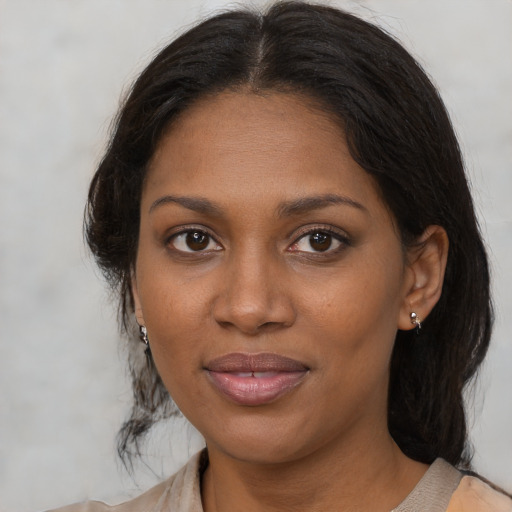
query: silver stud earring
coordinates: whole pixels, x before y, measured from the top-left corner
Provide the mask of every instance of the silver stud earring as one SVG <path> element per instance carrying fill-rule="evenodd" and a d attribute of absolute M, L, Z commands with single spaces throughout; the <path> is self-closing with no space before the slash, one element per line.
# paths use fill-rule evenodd
<path fill-rule="evenodd" d="M 418 333 L 422 326 L 421 325 L 421 321 L 420 319 L 415 312 L 411 312 L 410 315 L 410 319 L 412 324 L 415 325 L 416 329 L 416 333 Z"/>
<path fill-rule="evenodd" d="M 139 325 L 139 331 L 140 331 L 139 335 L 140 339 L 146 346 L 145 353 L 148 354 L 150 353 L 149 339 L 147 334 L 147 330 L 146 326 L 142 325 Z"/>

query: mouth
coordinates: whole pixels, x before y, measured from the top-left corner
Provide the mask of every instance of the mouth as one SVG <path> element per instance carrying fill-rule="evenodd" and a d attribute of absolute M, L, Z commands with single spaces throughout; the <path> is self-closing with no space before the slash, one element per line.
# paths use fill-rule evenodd
<path fill-rule="evenodd" d="M 290 358 L 271 353 L 250 354 L 244 353 L 232 353 L 215 359 L 209 362 L 205 368 L 210 381 L 218 392 L 230 401 L 239 405 L 256 406 L 267 404 L 275 401 L 292 390 L 301 383 L 309 372 L 309 368 L 302 363 Z"/>

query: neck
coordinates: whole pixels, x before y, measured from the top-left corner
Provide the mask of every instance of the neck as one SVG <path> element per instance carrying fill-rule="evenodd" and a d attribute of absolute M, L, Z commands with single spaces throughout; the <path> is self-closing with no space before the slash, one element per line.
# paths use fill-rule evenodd
<path fill-rule="evenodd" d="M 344 442 L 342 446 L 329 444 L 314 452 L 282 463 L 265 464 L 235 459 L 209 445 L 210 464 L 205 472 L 202 485 L 203 505 L 205 512 L 219 512 L 227 510 L 245 512 L 307 510 L 314 512 L 331 512 L 335 510 L 371 510 L 377 512 L 388 512 L 397 506 L 410 492 L 426 471 L 426 466 L 411 460 L 402 453 L 387 432 L 381 438 L 374 432 L 362 442 Z"/>

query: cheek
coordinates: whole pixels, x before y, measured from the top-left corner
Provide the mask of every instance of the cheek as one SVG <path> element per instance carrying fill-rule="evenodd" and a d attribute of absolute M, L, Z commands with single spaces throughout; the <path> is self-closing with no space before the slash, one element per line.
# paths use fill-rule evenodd
<path fill-rule="evenodd" d="M 145 321 L 157 342 L 163 344 L 175 329 L 179 330 L 184 326 L 192 327 L 198 324 L 202 319 L 201 311 L 204 307 L 204 279 L 193 279 L 183 273 L 183 269 L 171 263 L 163 248 L 155 249 L 152 242 L 145 239 L 141 240 L 136 269 L 138 293 Z"/>
<path fill-rule="evenodd" d="M 376 280 L 368 273 L 356 280 L 348 279 L 338 286 L 333 285 L 328 294 L 317 294 L 317 307 L 309 312 L 309 320 L 304 329 L 310 339 L 319 340 L 313 346 L 316 361 L 319 362 L 321 386 L 324 392 L 320 401 L 325 407 L 329 407 L 333 398 L 342 410 L 348 411 L 360 407 L 360 404 L 375 404 L 375 410 L 380 410 L 386 402 L 389 374 L 389 365 L 396 335 L 398 303 L 396 296 L 396 283 Z M 316 296 L 310 296 L 309 300 L 314 301 Z"/>
<path fill-rule="evenodd" d="M 344 332 L 359 331 L 363 332 L 376 326 L 389 326 L 392 330 L 396 330 L 398 314 L 403 298 L 401 293 L 402 285 L 402 274 L 403 270 L 398 259 L 390 259 L 388 263 L 377 257 L 368 257 L 365 261 L 359 260 L 356 265 L 348 265 L 338 269 L 313 286 L 304 287 L 306 292 L 302 294 L 301 303 L 306 317 L 318 328 L 324 327 L 339 331 L 340 335 Z"/>
<path fill-rule="evenodd" d="M 378 258 L 371 258 L 371 262 L 359 259 L 357 268 L 347 267 L 339 270 L 331 279 L 326 279 L 322 287 L 310 288 L 310 293 L 303 296 L 303 330 L 312 340 L 319 340 L 313 346 L 316 358 L 324 367 L 330 376 L 327 385 L 332 386 L 332 392 L 337 394 L 358 382 L 362 392 L 373 387 L 385 388 L 387 383 L 389 363 L 397 330 L 397 323 L 401 302 L 402 265 L 398 264 L 393 265 L 382 261 Z"/>
<path fill-rule="evenodd" d="M 158 355 L 173 352 L 177 349 L 188 347 L 188 343 L 176 343 L 176 341 L 191 335 L 194 328 L 198 326 L 200 317 L 199 313 L 200 303 L 197 299 L 197 295 L 191 287 L 181 284 L 178 279 L 166 271 L 151 264 L 141 255 L 138 260 L 137 269 L 137 286 L 139 299 L 145 323 L 148 328 L 148 333 L 155 363 Z"/>
<path fill-rule="evenodd" d="M 187 415 L 187 404 L 193 403 L 195 407 L 201 407 L 202 396 L 193 384 L 201 372 L 201 361 L 198 357 L 198 347 L 200 340 L 205 338 L 204 324 L 201 323 L 201 304 L 192 298 L 194 294 L 186 294 L 180 293 L 180 288 L 167 286 L 159 279 L 158 284 L 148 289 L 147 312 L 145 318 L 149 327 L 149 336 L 152 356 L 158 372 L 164 384 L 174 401 L 182 412 Z"/>
<path fill-rule="evenodd" d="M 167 284 L 164 279 L 155 279 L 155 283 L 147 288 L 148 293 L 143 295 L 142 302 L 144 310 L 144 317 L 150 330 L 152 344 L 159 347 L 163 351 L 173 351 L 195 346 L 190 340 L 196 339 L 199 333 L 204 330 L 204 313 L 206 306 L 199 290 L 187 286 L 183 287 L 175 282 Z"/>

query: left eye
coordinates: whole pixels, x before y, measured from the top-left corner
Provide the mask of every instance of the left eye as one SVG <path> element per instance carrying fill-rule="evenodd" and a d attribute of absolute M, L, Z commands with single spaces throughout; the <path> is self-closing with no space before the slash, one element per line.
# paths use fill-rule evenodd
<path fill-rule="evenodd" d="M 291 250 L 303 252 L 315 252 L 320 253 L 334 250 L 338 248 L 342 245 L 342 241 L 331 233 L 323 231 L 316 231 L 308 233 L 300 238 L 292 245 Z"/>
<path fill-rule="evenodd" d="M 184 252 L 203 252 L 216 250 L 220 250 L 220 246 L 207 232 L 196 230 L 192 230 L 180 233 L 179 233 L 171 238 L 170 243 L 174 249 Z"/>

